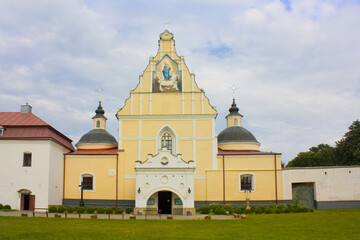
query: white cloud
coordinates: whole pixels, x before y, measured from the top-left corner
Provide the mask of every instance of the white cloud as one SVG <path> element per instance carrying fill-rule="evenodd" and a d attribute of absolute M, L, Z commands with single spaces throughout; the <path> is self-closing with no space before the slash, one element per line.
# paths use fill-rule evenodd
<path fill-rule="evenodd" d="M 291 1 L 289 9 L 279 1 L 171 1 L 165 4 L 161 1 L 39 1 L 2 1 L 0 11 L 0 111 L 18 111 L 19 105 L 29 101 L 35 113 L 59 130 L 73 138 L 75 143 L 85 133 L 91 129 L 91 119 L 97 106 L 97 94 L 95 90 L 100 86 L 105 89 L 102 102 L 108 118 L 108 130 L 117 137 L 117 122 L 114 115 L 118 107 L 122 105 L 138 82 L 138 77 L 148 64 L 149 55 L 156 55 L 158 35 L 164 30 L 164 22 L 170 22 L 169 30 L 175 34 L 177 52 L 184 55 L 187 66 L 195 73 L 198 86 L 204 89 L 212 104 L 217 106 L 218 114 L 216 128 L 219 133 L 225 126 L 225 117 L 230 106 L 232 93 L 230 88 L 234 82 L 238 88 L 235 98 L 244 117 L 243 126 L 251 131 L 262 144 L 262 150 L 283 152 L 283 161 L 289 161 L 300 151 L 305 151 L 310 147 L 324 142 L 331 144 L 342 137 L 353 120 L 359 118 L 360 102 L 360 71 L 358 67 L 360 52 L 360 30 L 355 24 L 360 21 L 360 7 L 356 1 L 337 1 L 313 0 Z"/>

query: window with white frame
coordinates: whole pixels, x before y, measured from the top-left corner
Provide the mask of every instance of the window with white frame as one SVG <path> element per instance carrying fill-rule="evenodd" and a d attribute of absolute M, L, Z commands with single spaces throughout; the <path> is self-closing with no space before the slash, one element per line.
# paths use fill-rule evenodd
<path fill-rule="evenodd" d="M 254 191 L 255 189 L 255 179 L 253 174 L 241 174 L 240 177 L 239 182 L 240 180 L 240 191 L 247 191 L 245 190 Z"/>
<path fill-rule="evenodd" d="M 161 140 L 161 147 L 162 149 L 165 148 L 169 150 L 172 150 L 172 139 L 171 135 L 167 132 L 166 132 L 162 135 Z"/>
<path fill-rule="evenodd" d="M 4 132 L 4 127 L 0 126 L 0 136 L 3 136 Z"/>
<path fill-rule="evenodd" d="M 237 126 L 238 124 L 238 119 L 236 118 L 234 118 L 234 126 Z"/>
<path fill-rule="evenodd" d="M 163 126 L 158 132 L 157 134 L 156 147 L 157 150 L 163 149 L 167 149 L 171 151 L 172 154 L 176 154 L 177 152 L 177 136 L 173 129 L 169 126 Z"/>
<path fill-rule="evenodd" d="M 85 190 L 94 190 L 94 179 L 93 175 L 89 174 L 83 174 L 81 177 L 83 188 Z"/>
<path fill-rule="evenodd" d="M 30 152 L 24 152 L 23 157 L 23 167 L 31 167 L 32 161 L 32 153 Z"/>

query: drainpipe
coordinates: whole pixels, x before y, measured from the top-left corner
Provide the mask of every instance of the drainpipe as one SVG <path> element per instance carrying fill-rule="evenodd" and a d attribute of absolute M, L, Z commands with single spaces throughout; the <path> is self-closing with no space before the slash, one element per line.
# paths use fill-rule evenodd
<path fill-rule="evenodd" d="M 274 154 L 274 158 L 275 172 L 275 197 L 276 205 L 278 205 L 278 191 L 277 187 L 278 189 L 277 182 L 277 167 L 276 158 L 276 154 Z"/>
<path fill-rule="evenodd" d="M 117 209 L 118 206 L 118 162 L 119 156 L 117 153 L 116 162 L 116 200 L 115 205 Z"/>
<path fill-rule="evenodd" d="M 62 205 L 64 205 L 65 191 L 65 175 L 66 171 L 65 173 L 66 161 L 66 156 L 64 153 L 64 161 L 63 168 L 64 166 L 63 173 L 63 194 L 62 201 Z"/>
<path fill-rule="evenodd" d="M 225 204 L 225 163 L 224 154 L 222 155 L 223 165 L 223 204 Z"/>

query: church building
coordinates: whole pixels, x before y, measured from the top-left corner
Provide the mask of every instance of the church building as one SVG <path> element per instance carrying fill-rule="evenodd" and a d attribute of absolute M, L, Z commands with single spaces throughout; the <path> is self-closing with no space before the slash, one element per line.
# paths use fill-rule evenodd
<path fill-rule="evenodd" d="M 79 185 L 82 185 L 85 205 L 135 207 L 135 210 L 173 214 L 195 213 L 195 208 L 212 202 L 244 204 L 247 198 L 259 204 L 274 204 L 282 200 L 282 184 L 281 153 L 260 151 L 260 142 L 247 130 L 241 124 L 242 116 L 233 98 L 229 111 L 226 128 L 216 137 L 215 128 L 216 110 L 210 103 L 203 90 L 198 88 L 194 74 L 189 72 L 183 56 L 178 56 L 175 50 L 175 42 L 173 34 L 166 30 L 160 36 L 158 52 L 155 57 L 150 57 L 149 63 L 124 105 L 120 107 L 116 115 L 119 123 L 118 141 L 106 131 L 106 118 L 100 102 L 93 118 L 93 129 L 82 137 L 76 145 L 78 150 L 65 155 L 64 166 L 64 205 L 78 205 L 81 193 Z"/>

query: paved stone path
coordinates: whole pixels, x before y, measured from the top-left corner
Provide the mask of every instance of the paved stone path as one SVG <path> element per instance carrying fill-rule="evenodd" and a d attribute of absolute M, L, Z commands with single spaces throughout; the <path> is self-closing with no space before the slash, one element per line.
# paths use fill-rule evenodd
<path fill-rule="evenodd" d="M 161 214 L 160 216 L 158 215 L 135 215 L 137 220 L 138 219 L 142 219 L 167 220 L 167 216 L 172 216 L 174 221 L 175 220 L 202 220 L 208 215 L 202 214 L 198 214 L 191 216 L 175 215 Z M 27 213 L 29 217 L 33 217 L 33 212 L 31 211 L 18 211 L 8 212 L 0 211 L 0 216 L 6 216 L 21 217 L 22 213 Z M 131 214 L 111 214 L 109 219 L 130 219 L 130 216 L 135 216 Z M 230 215 L 211 215 L 211 219 L 234 219 L 234 217 Z M 79 214 L 67 214 L 65 217 L 65 213 L 61 213 L 61 218 L 79 218 Z M 110 215 L 106 214 L 96 214 L 98 215 L 98 219 L 108 219 Z M 46 217 L 46 213 L 44 212 L 35 212 L 35 217 Z M 80 218 L 88 219 L 92 217 L 90 216 L 95 214 L 93 214 L 81 214 Z M 48 217 L 50 218 L 54 218 L 55 217 L 55 213 L 48 213 Z"/>

